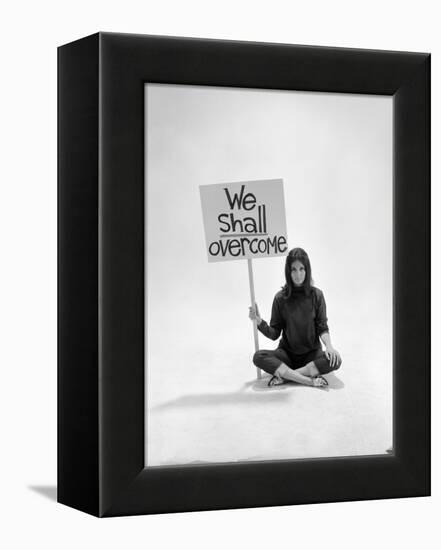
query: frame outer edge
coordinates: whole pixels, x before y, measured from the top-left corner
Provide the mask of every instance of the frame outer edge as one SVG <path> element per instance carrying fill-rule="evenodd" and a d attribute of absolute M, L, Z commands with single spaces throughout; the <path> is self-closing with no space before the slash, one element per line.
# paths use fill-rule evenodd
<path fill-rule="evenodd" d="M 58 350 L 57 354 L 58 470 L 58 502 L 94 515 L 99 514 L 98 442 L 98 245 L 98 34 L 58 47 L 58 287 Z"/>
<path fill-rule="evenodd" d="M 419 496 L 429 496 L 431 489 L 431 423 L 430 419 L 431 345 L 431 212 L 430 208 L 431 196 L 430 182 L 431 178 L 430 154 L 431 142 L 431 63 L 430 54 L 427 54 L 412 76 L 404 82 L 395 95 L 396 104 L 394 113 L 395 123 L 394 133 L 397 144 L 395 151 L 396 178 L 402 185 L 399 196 L 401 217 L 396 219 L 397 231 L 395 239 L 395 263 L 403 267 L 410 261 L 413 267 L 409 271 L 404 269 L 394 277 L 395 293 L 400 295 L 396 309 L 396 327 L 400 327 L 401 338 L 395 347 L 395 389 L 394 418 L 407 418 L 407 424 L 399 423 L 395 433 L 398 456 L 403 472 L 417 485 Z M 408 355 L 404 349 L 404 342 L 419 344 L 420 356 Z M 413 387 L 413 400 L 403 400 L 404 393 L 400 387 Z M 417 223 L 409 223 L 410 216 Z"/>

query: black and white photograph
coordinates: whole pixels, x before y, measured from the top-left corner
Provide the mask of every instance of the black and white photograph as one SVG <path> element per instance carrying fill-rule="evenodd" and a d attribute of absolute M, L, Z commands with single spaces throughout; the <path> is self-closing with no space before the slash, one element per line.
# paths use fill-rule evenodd
<path fill-rule="evenodd" d="M 441 477 L 441 375 L 438 341 L 441 325 L 441 102 L 441 40 L 437 4 L 431 0 L 404 2 L 296 1 L 204 0 L 34 2 L 27 0 L 3 5 L 1 43 L 1 286 L 1 512 L 0 547 L 9 550 L 138 550 L 274 550 L 290 547 L 314 550 L 372 550 L 440 547 Z"/>
<path fill-rule="evenodd" d="M 361 95 L 175 85 L 147 84 L 145 88 L 145 181 L 146 393 L 145 454 L 147 467 L 194 464 L 393 454 L 393 125 L 393 102 L 390 96 Z"/>

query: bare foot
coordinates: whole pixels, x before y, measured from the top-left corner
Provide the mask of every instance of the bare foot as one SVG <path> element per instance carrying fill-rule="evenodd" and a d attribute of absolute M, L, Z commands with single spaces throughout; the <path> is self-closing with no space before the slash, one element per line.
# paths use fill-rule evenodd
<path fill-rule="evenodd" d="M 270 380 L 268 383 L 268 386 L 271 387 L 282 385 L 286 383 L 287 382 L 283 379 L 278 377 L 279 376 L 274 375 Z"/>
<path fill-rule="evenodd" d="M 319 375 L 311 380 L 313 380 L 313 386 L 316 387 L 321 387 L 328 386 L 328 381 L 327 383 L 326 379 Z"/>

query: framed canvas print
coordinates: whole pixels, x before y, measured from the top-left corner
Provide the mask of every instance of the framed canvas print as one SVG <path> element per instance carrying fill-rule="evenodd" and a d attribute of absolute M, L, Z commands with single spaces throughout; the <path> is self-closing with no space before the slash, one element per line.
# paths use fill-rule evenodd
<path fill-rule="evenodd" d="M 430 56 L 425 54 L 100 33 L 59 48 L 58 108 L 59 112 L 59 207 L 58 501 L 98 516 L 110 516 L 430 495 Z"/>

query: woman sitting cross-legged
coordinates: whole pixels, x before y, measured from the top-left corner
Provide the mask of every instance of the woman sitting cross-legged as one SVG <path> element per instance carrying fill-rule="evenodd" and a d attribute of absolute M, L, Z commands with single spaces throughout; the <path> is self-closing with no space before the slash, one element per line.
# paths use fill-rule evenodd
<path fill-rule="evenodd" d="M 302 248 L 295 248 L 288 253 L 285 265 L 285 274 L 286 284 L 276 295 L 273 302 L 270 325 L 268 325 L 260 316 L 257 304 L 249 309 L 249 318 L 256 321 L 259 331 L 271 340 L 277 340 L 282 332 L 278 348 L 274 350 L 259 350 L 254 354 L 253 363 L 259 368 L 272 375 L 269 385 L 274 386 L 290 381 L 312 386 L 320 387 L 329 385 L 323 375 L 340 368 L 342 360 L 338 351 L 332 346 L 327 323 L 326 306 L 322 291 L 312 285 L 311 268 L 308 256 Z M 320 339 L 326 348 L 322 351 Z"/>

